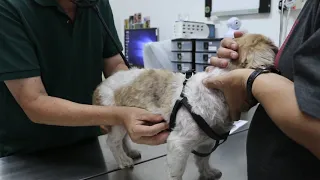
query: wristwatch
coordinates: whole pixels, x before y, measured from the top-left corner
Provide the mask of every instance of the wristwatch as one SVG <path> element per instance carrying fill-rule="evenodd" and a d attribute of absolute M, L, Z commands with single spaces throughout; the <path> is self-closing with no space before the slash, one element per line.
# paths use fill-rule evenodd
<path fill-rule="evenodd" d="M 253 97 L 252 88 L 254 80 L 259 76 L 259 75 L 267 73 L 275 73 L 281 75 L 281 72 L 274 66 L 267 66 L 269 67 L 257 68 L 250 74 L 250 75 L 247 81 L 247 95 L 248 103 L 251 105 L 256 105 L 258 102 L 254 96 Z"/>

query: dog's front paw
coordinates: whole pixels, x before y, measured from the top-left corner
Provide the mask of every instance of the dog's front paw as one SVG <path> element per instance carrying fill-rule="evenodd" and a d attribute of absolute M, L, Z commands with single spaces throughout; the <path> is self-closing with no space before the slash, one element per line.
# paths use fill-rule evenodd
<path fill-rule="evenodd" d="M 134 166 L 134 164 L 133 159 L 127 156 L 120 156 L 119 159 L 118 164 L 119 162 L 119 167 L 122 169 L 129 168 L 133 168 Z"/>
<path fill-rule="evenodd" d="M 222 176 L 222 172 L 220 170 L 213 168 L 209 169 L 206 169 L 202 171 L 200 176 L 200 180 L 219 180 Z"/>
<path fill-rule="evenodd" d="M 136 159 L 140 159 L 141 157 L 141 152 L 137 150 L 129 150 L 131 151 L 127 152 L 127 155 L 133 159 L 136 160 Z"/>

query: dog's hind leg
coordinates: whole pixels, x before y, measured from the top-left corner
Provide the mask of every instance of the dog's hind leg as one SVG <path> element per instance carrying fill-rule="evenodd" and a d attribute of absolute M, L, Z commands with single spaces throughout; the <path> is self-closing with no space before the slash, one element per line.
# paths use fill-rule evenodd
<path fill-rule="evenodd" d="M 195 144 L 195 140 L 184 139 L 184 137 L 180 137 L 176 132 L 171 132 L 171 133 L 168 138 L 167 145 L 167 167 L 168 179 L 171 180 L 182 180 L 183 175 L 186 167 L 187 161 L 191 152 L 192 148 Z"/>
<path fill-rule="evenodd" d="M 209 163 L 210 155 L 205 157 L 201 157 L 196 155 L 194 155 L 195 162 L 197 167 L 200 174 L 200 180 L 217 180 L 221 178 L 222 176 L 222 174 L 220 170 L 216 169 L 211 167 Z M 203 144 L 198 146 L 196 149 L 197 152 L 204 153 L 210 152 L 212 148 L 215 145 L 212 143 L 207 143 L 209 144 Z M 212 142 L 213 140 L 212 141 L 210 140 Z"/>
<path fill-rule="evenodd" d="M 127 134 L 123 140 L 123 146 L 124 150 L 128 156 L 132 158 L 133 159 L 139 159 L 141 158 L 141 154 L 140 151 L 133 149 L 131 145 L 131 140 L 129 136 Z"/>
<path fill-rule="evenodd" d="M 126 135 L 126 129 L 122 126 L 113 126 L 111 131 L 108 135 L 107 141 L 107 145 L 108 145 L 116 161 L 121 169 L 127 168 L 129 167 L 130 168 L 134 166 L 134 163 L 132 158 L 127 155 L 124 149 L 123 145 L 123 141 Z"/>

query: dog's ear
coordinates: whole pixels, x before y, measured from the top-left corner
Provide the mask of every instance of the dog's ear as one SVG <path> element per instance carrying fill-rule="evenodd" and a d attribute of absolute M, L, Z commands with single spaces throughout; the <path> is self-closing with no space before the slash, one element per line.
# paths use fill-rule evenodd
<path fill-rule="evenodd" d="M 233 64 L 239 68 L 259 68 L 274 65 L 274 61 L 275 57 L 278 52 L 278 49 L 270 39 L 262 35 L 258 34 L 248 34 L 234 40 L 238 43 L 239 47 L 238 54 L 239 52 L 239 58 L 238 62 L 236 62 Z"/>

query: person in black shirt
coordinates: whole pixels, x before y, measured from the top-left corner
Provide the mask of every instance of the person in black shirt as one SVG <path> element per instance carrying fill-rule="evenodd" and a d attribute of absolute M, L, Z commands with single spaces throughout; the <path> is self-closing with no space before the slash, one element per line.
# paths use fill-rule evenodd
<path fill-rule="evenodd" d="M 0 132 L 0 158 L 8 156 L 37 152 L 44 150 L 71 145 L 95 138 L 106 133 L 105 126 L 122 125 L 129 129 L 129 136 L 134 142 L 143 144 L 154 145 L 165 143 L 168 136 L 168 124 L 163 122 L 163 117 L 140 108 L 117 106 L 102 106 L 92 105 L 92 96 L 95 90 L 102 80 L 120 71 L 129 70 L 111 39 L 104 30 L 98 17 L 92 9 L 79 7 L 69 0 L 0 0 Z M 115 26 L 112 9 L 109 0 L 99 0 L 95 6 L 101 13 L 101 17 L 106 23 L 117 44 L 123 49 Z M 145 121 L 151 122 L 151 126 L 145 125 Z"/>
<path fill-rule="evenodd" d="M 254 115 L 249 129 L 247 141 L 247 160 L 248 180 L 320 180 L 320 83 L 320 4 L 319 0 L 309 0 L 306 3 L 284 43 L 280 49 L 275 60 L 276 67 L 281 71 L 281 75 L 271 73 L 261 74 L 253 81 L 252 94 L 257 100 L 260 103 Z M 246 84 L 248 79 L 253 70 L 245 70 L 235 70 L 223 76 L 207 79 L 204 83 L 207 87 L 219 89 L 223 91 L 229 104 L 231 113 L 237 117 L 240 116 L 241 108 L 246 100 L 247 92 Z M 211 58 L 211 65 L 224 68 L 228 63 L 227 59 L 237 60 L 237 44 L 231 39 L 227 38 L 222 41 L 221 46 L 218 51 L 218 57 Z M 236 32 L 235 37 L 242 36 L 241 32 Z"/>

